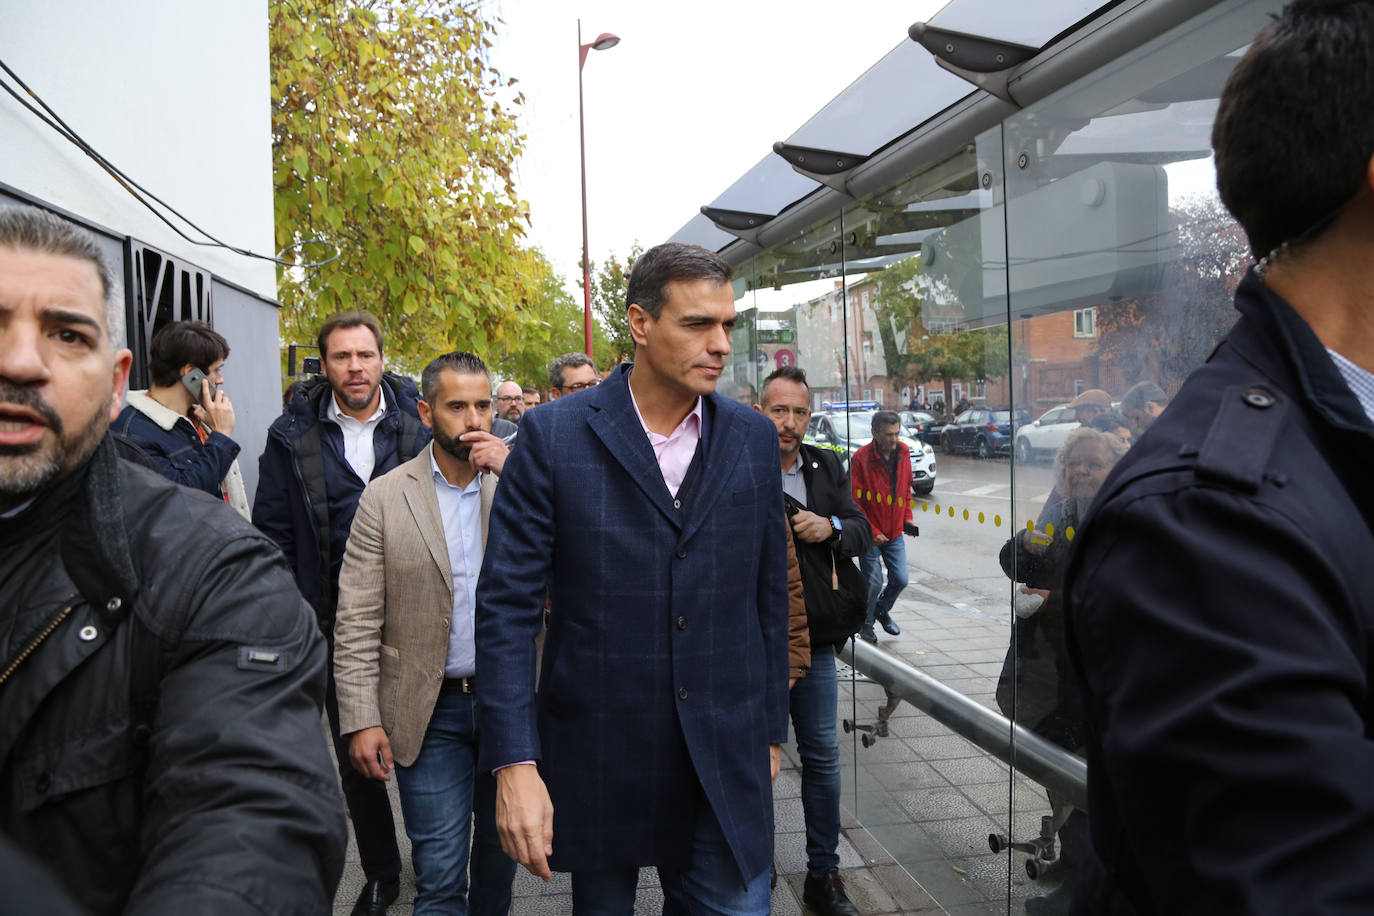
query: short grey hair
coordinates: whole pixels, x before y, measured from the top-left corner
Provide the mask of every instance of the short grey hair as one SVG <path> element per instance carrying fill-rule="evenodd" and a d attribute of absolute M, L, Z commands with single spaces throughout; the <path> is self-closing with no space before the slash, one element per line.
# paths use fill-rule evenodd
<path fill-rule="evenodd" d="M 29 206 L 0 207 L 0 247 L 66 257 L 90 262 L 95 268 L 101 283 L 106 315 L 106 329 L 112 351 L 124 337 L 125 326 L 123 289 L 117 274 L 92 233 L 50 212 Z"/>
<path fill-rule="evenodd" d="M 474 354 L 463 351 L 454 351 L 435 358 L 423 369 L 421 377 L 421 390 L 423 399 L 433 407 L 438 391 L 441 372 L 448 370 L 463 373 L 486 375 L 490 381 L 490 374 L 484 362 Z"/>
<path fill-rule="evenodd" d="M 570 352 L 557 357 L 550 366 L 549 373 L 549 383 L 552 388 L 563 389 L 564 369 L 582 366 L 590 366 L 595 371 L 595 365 L 592 359 L 582 352 Z"/>
<path fill-rule="evenodd" d="M 1055 455 L 1053 465 L 1055 477 L 1055 485 L 1062 493 L 1067 491 L 1067 464 L 1069 456 L 1078 445 L 1086 441 L 1096 441 L 1104 445 L 1114 464 L 1128 452 L 1129 446 L 1120 438 L 1114 434 L 1101 431 L 1090 426 L 1081 426 L 1074 429 L 1068 436 Z"/>

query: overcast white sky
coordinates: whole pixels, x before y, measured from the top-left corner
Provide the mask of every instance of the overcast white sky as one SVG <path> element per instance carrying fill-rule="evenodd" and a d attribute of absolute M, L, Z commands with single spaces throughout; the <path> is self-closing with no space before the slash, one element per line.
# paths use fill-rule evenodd
<path fill-rule="evenodd" d="M 581 247 L 577 98 L 577 18 L 581 17 L 584 43 L 607 31 L 621 36 L 617 48 L 589 52 L 584 75 L 590 252 L 594 264 L 611 252 L 621 255 L 637 240 L 645 247 L 664 241 L 782 140 L 906 37 L 911 22 L 930 20 L 945 0 L 859 0 L 847 4 L 812 0 L 694 0 L 685 4 L 650 0 L 492 0 L 487 6 L 505 19 L 492 60 L 504 75 L 517 77 L 527 99 L 521 117 L 529 142 L 518 172 L 518 190 L 531 207 L 530 241 L 542 248 L 566 277 L 576 278 Z"/>

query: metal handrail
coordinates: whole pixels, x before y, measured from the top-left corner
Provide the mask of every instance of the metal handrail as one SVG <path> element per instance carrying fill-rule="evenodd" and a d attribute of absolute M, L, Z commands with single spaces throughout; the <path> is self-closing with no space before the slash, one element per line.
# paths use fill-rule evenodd
<path fill-rule="evenodd" d="M 942 683 L 937 679 L 913 667 L 898 657 L 864 641 L 852 639 L 837 652 L 838 657 L 880 685 L 890 694 L 925 712 L 957 734 L 1011 766 L 1081 810 L 1087 811 L 1086 763 L 1082 758 L 1037 735 Z"/>

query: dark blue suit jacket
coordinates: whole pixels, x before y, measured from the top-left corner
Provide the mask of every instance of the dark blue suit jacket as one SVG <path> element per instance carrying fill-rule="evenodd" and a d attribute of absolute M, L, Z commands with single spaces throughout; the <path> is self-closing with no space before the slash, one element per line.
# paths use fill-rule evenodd
<path fill-rule="evenodd" d="M 482 771 L 529 758 L 538 760 L 554 806 L 553 869 L 567 871 L 685 863 L 698 807 L 704 797 L 719 820 L 743 876 L 753 878 L 771 862 L 773 827 L 768 745 L 786 740 L 788 706 L 786 533 L 774 427 L 764 416 L 714 394 L 705 400 L 707 421 L 699 483 L 680 507 L 670 495 L 629 395 L 627 366 L 596 387 L 527 412 L 496 493 L 477 598 L 476 633 Z M 548 589 L 552 608 L 536 699 L 535 644 Z"/>

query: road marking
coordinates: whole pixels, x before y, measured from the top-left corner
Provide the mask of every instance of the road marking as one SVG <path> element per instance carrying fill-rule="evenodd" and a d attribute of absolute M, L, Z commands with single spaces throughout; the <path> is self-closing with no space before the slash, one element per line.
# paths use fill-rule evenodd
<path fill-rule="evenodd" d="M 990 484 L 963 491 L 957 495 L 970 496 L 987 496 L 1009 488 L 1004 484 Z"/>

